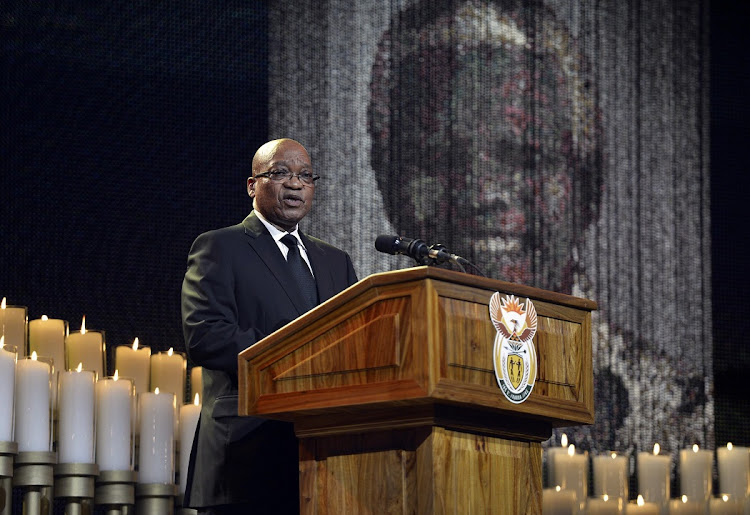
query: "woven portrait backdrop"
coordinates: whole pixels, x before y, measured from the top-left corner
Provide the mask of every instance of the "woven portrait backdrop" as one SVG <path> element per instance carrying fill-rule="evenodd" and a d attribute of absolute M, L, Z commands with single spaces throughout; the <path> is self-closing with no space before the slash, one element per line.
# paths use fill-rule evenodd
<path fill-rule="evenodd" d="M 476 264 L 488 276 L 597 300 L 594 328 L 596 423 L 591 427 L 565 431 L 579 448 L 602 451 L 650 449 L 656 441 L 670 453 L 694 443 L 710 448 L 714 445 L 709 215 L 709 168 L 706 5 L 702 2 L 652 1 L 548 1 L 536 3 L 509 0 L 395 1 L 366 0 L 288 1 L 269 4 L 269 137 L 293 136 L 307 145 L 323 178 L 316 193 L 316 208 L 303 228 L 351 251 L 359 276 L 413 265 L 409 258 L 376 253 L 372 242 L 378 234 L 395 234 L 441 244 Z"/>

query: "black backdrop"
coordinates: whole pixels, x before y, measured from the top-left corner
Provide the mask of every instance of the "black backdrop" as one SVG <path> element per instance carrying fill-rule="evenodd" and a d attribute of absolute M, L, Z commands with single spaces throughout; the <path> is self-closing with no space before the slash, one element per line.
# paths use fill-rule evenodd
<path fill-rule="evenodd" d="M 179 288 L 191 239 L 206 229 L 238 222 L 250 209 L 244 186 L 253 150 L 265 140 L 268 130 L 267 5 L 263 2 L 84 2 L 39 3 L 28 1 L 3 1 L 0 17 L 0 293 L 11 304 L 28 305 L 30 320 L 45 315 L 68 320 L 74 331 L 85 313 L 88 328 L 105 329 L 111 358 L 113 346 L 131 343 L 134 337 L 156 350 L 184 350 L 179 319 Z M 711 8 L 711 124 L 714 353 L 716 441 L 750 445 L 750 407 L 743 375 L 750 365 L 750 329 L 746 199 L 748 188 L 750 117 L 747 21 L 750 10 L 746 4 L 729 7 L 718 1 Z"/>

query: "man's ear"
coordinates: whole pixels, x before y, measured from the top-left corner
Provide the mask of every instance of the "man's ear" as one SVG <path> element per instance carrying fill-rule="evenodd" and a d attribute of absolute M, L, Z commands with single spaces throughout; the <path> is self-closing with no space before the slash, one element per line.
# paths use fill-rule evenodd
<path fill-rule="evenodd" d="M 256 197 L 255 196 L 255 183 L 256 181 L 254 177 L 250 176 L 247 180 L 247 189 L 248 195 L 252 198 Z"/>

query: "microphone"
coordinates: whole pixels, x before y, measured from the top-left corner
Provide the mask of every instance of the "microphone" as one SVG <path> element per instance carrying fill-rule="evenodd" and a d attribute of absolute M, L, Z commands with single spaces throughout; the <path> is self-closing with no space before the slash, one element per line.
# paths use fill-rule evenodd
<path fill-rule="evenodd" d="M 470 264 L 467 260 L 461 257 L 451 253 L 442 244 L 435 244 L 428 247 L 426 243 L 419 239 L 414 239 L 406 238 L 394 235 L 380 235 L 376 238 L 375 245 L 376 249 L 381 252 L 393 255 L 400 254 L 414 258 L 420 264 L 424 265 L 437 264 L 448 262 L 459 265 Z"/>

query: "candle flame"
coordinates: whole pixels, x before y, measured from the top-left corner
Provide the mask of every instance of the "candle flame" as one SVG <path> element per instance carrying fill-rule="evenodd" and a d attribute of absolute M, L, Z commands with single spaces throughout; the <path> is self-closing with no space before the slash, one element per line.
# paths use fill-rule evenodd
<path fill-rule="evenodd" d="M 568 439 L 567 434 L 563 433 L 561 437 L 561 447 L 567 447 L 568 445 Z"/>
<path fill-rule="evenodd" d="M 33 351 L 31 357 L 31 359 L 36 361 L 38 357 L 36 351 Z"/>
<path fill-rule="evenodd" d="M 555 491 L 559 492 L 560 490 L 561 492 L 561 487 L 560 485 L 556 485 L 555 487 Z"/>
<path fill-rule="evenodd" d="M 727 448 L 730 452 L 733 448 L 733 444 L 730 442 L 728 442 L 727 444 Z"/>
<path fill-rule="evenodd" d="M 611 458 L 614 459 L 618 458 L 617 457 L 617 453 L 616 452 L 612 452 L 611 454 Z"/>
<path fill-rule="evenodd" d="M 82 322 L 80 331 L 82 335 L 86 333 L 85 322 L 85 314 L 82 318 Z"/>
<path fill-rule="evenodd" d="M 723 494 L 721 498 L 723 502 L 728 502 L 729 500 L 729 495 L 727 494 Z"/>
<path fill-rule="evenodd" d="M 568 448 L 567 452 L 569 456 L 573 456 L 575 453 L 575 445 L 571 444 L 568 447 Z"/>
<path fill-rule="evenodd" d="M 160 392 L 158 387 L 156 387 L 154 391 L 155 394 L 159 394 Z"/>
<path fill-rule="evenodd" d="M 658 455 L 660 452 L 660 445 L 657 443 L 654 444 L 653 453 L 654 455 Z"/>
<path fill-rule="evenodd" d="M 41 318 L 41 320 L 45 320 L 44 321 L 48 320 L 48 316 L 46 315 L 42 315 Z"/>
<path fill-rule="evenodd" d="M 609 498 L 610 497 L 606 494 L 604 494 L 603 497 L 603 501 L 608 502 Z"/>
<path fill-rule="evenodd" d="M 194 405 L 198 406 L 199 404 L 200 406 L 200 398 L 198 393 L 196 393 L 194 399 Z"/>
<path fill-rule="evenodd" d="M 699 447 L 698 444 L 694 444 L 692 447 L 692 451 L 695 453 L 697 453 L 699 451 Z"/>
<path fill-rule="evenodd" d="M 640 506 L 644 506 L 645 502 L 643 497 L 642 495 L 638 495 L 637 500 L 637 505 Z"/>
<path fill-rule="evenodd" d="M 3 348 L 5 344 L 4 343 L 4 335 L 0 335 L 0 349 L 2 349 Z"/>
<path fill-rule="evenodd" d="M 82 370 L 82 362 L 79 362 L 78 366 L 76 370 L 77 372 L 81 372 Z"/>
<path fill-rule="evenodd" d="M 3 297 L 1 302 L 0 303 L 0 309 L 6 309 L 6 297 Z"/>
<path fill-rule="evenodd" d="M 137 351 L 139 345 L 139 341 L 138 337 L 135 337 L 132 348 L 133 348 L 134 351 Z"/>
<path fill-rule="evenodd" d="M 119 379 L 119 373 L 118 369 L 116 369 L 113 376 L 113 380 L 116 381 Z"/>
<path fill-rule="evenodd" d="M 681 500 L 683 503 L 687 503 L 688 502 L 688 498 L 687 495 L 682 495 Z"/>
<path fill-rule="evenodd" d="M 171 346 L 167 353 L 170 356 L 172 356 L 174 352 L 173 346 L 172 348 Z"/>

